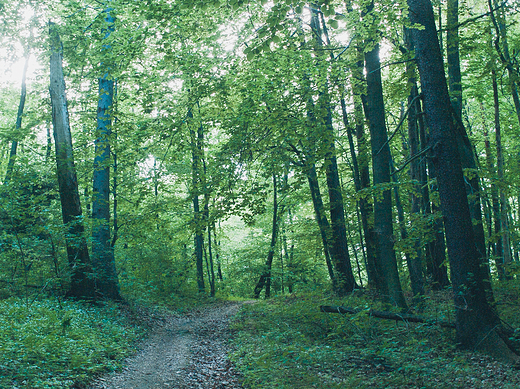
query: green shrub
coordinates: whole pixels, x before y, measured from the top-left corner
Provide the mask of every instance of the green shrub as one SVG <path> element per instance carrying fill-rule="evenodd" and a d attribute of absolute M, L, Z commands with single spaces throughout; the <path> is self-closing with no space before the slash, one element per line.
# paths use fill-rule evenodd
<path fill-rule="evenodd" d="M 303 294 L 280 297 L 245 305 L 233 323 L 234 330 L 232 360 L 244 376 L 244 382 L 247 388 L 321 388 L 433 388 L 507 388 L 520 387 L 520 378 L 516 371 L 495 361 L 484 355 L 459 351 L 455 345 L 455 334 L 453 330 L 420 323 L 405 323 L 378 319 L 361 312 L 355 315 L 345 315 L 322 313 L 318 310 L 320 305 L 340 305 L 363 309 L 369 308 L 384 309 L 366 292 L 364 295 L 352 296 L 342 300 L 328 296 Z M 449 320 L 453 315 L 449 291 L 429 295 L 424 304 L 423 316 L 441 320 Z"/>
<path fill-rule="evenodd" d="M 29 306 L 17 299 L 8 299 L 0 303 L 0 388 L 66 388 L 87 383 L 95 375 L 119 368 L 123 359 L 133 350 L 133 345 L 142 333 L 140 329 L 131 326 L 119 312 L 117 306 L 111 304 L 103 307 L 94 307 L 80 303 L 46 300 L 36 301 Z"/>

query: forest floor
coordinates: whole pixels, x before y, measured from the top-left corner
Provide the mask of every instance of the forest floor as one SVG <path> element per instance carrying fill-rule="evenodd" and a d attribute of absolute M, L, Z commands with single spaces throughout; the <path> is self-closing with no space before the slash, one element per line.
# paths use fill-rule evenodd
<path fill-rule="evenodd" d="M 230 336 L 229 321 L 239 310 L 243 302 L 223 302 L 201 308 L 182 315 L 167 315 L 153 322 L 151 333 L 143 342 L 138 353 L 126 361 L 122 372 L 114 373 L 99 378 L 88 388 L 93 389 L 122 389 L 197 388 L 212 389 L 227 388 L 231 389 L 242 388 L 239 382 L 240 375 L 233 367 L 228 358 L 228 346 L 227 342 Z"/>

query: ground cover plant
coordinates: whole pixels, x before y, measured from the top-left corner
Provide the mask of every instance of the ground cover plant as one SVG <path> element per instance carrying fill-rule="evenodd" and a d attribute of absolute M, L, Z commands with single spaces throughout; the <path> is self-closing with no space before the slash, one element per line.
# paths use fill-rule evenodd
<path fill-rule="evenodd" d="M 29 302 L 14 298 L 0 301 L 0 388 L 58 388 L 83 387 L 93 376 L 120 368 L 125 357 L 134 351 L 136 342 L 144 333 L 143 327 L 130 322 L 114 303 L 101 306 L 93 306 L 82 303 L 52 299 L 45 299 Z"/>
<path fill-rule="evenodd" d="M 459 388 L 516 388 L 520 386 L 520 375 L 518 371 L 480 353 L 459 350 L 454 344 L 455 330 L 432 325 L 389 321 L 370 317 L 363 312 L 356 315 L 343 315 L 323 313 L 319 311 L 319 305 L 341 305 L 365 309 L 372 308 L 384 308 L 369 296 L 361 294 L 342 299 L 316 294 L 296 294 L 289 296 L 283 296 L 245 306 L 234 323 L 233 360 L 244 375 L 245 386 L 249 388 Z M 440 320 L 453 320 L 450 291 L 443 291 L 429 296 L 425 301 L 424 311 L 420 315 Z M 513 291 L 505 294 L 498 293 L 499 307 L 507 306 L 509 324 L 518 326 L 518 313 L 509 304 Z"/>

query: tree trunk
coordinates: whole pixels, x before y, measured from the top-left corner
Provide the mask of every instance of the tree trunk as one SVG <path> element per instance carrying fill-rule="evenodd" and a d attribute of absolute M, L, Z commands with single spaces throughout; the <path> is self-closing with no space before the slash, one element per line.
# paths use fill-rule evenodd
<path fill-rule="evenodd" d="M 518 69 L 514 68 L 514 63 L 510 56 L 509 51 L 507 36 L 505 16 L 503 11 L 505 4 L 503 3 L 499 6 L 497 0 L 488 0 L 488 3 L 492 22 L 495 29 L 496 37 L 494 41 L 494 45 L 497 52 L 502 63 L 505 67 L 508 73 L 511 92 L 515 109 L 519 124 L 520 124 L 520 100 L 518 92 L 518 86 L 519 78 Z M 495 8 L 499 8 L 498 14 L 497 16 L 495 13 Z"/>
<path fill-rule="evenodd" d="M 205 292 L 203 260 L 203 246 L 204 238 L 203 233 L 204 229 L 203 224 L 203 216 L 200 210 L 199 200 L 200 186 L 200 170 L 201 158 L 199 146 L 199 142 L 197 142 L 195 131 L 190 126 L 190 138 L 192 153 L 192 196 L 194 216 L 194 226 L 195 232 L 194 241 L 195 255 L 197 274 L 197 282 L 199 294 Z M 190 108 L 188 112 L 188 118 L 193 120 L 193 114 Z"/>
<path fill-rule="evenodd" d="M 449 91 L 452 105 L 456 115 L 460 118 L 462 118 L 462 85 L 460 65 L 459 45 L 458 24 L 458 12 L 459 14 L 458 0 L 447 0 L 447 7 L 446 24 L 447 32 L 446 36 L 447 54 L 448 71 Z"/>
<path fill-rule="evenodd" d="M 502 238 L 500 216 L 500 207 L 498 195 L 498 189 L 496 179 L 492 179 L 490 191 L 491 191 L 491 208 L 489 213 L 493 213 L 489 217 L 488 225 L 489 235 L 489 241 L 491 245 L 491 254 L 494 258 L 499 280 L 501 281 L 505 280 L 505 275 L 503 263 L 502 244 Z M 494 165 L 488 133 L 485 121 L 484 124 L 484 129 L 486 160 L 488 173 L 491 177 L 495 177 L 496 173 Z"/>
<path fill-rule="evenodd" d="M 364 236 L 366 245 L 368 286 L 377 290 L 382 281 L 380 275 L 377 270 L 377 257 L 376 236 L 373 223 L 373 207 L 366 196 L 361 196 L 359 200 L 359 205 Z M 362 104 L 360 100 L 360 95 L 354 95 L 354 104 L 356 135 L 358 150 L 358 156 L 360 179 L 360 190 L 367 190 L 371 187 L 369 162 L 370 158 L 368 143 L 365 136 L 365 130 Z M 362 78 L 362 72 L 360 67 L 360 75 Z"/>
<path fill-rule="evenodd" d="M 210 285 L 210 297 L 214 297 L 216 292 L 215 285 L 215 277 L 213 256 L 212 249 L 211 225 L 209 222 L 209 208 L 210 194 L 208 189 L 206 180 L 207 176 L 207 170 L 205 161 L 204 156 L 202 160 L 203 164 L 203 171 L 204 175 L 203 179 L 204 185 L 204 225 L 207 226 L 208 243 L 209 265 L 208 278 Z M 199 141 L 201 153 L 204 153 L 203 148 L 203 130 L 202 125 L 199 128 Z"/>
<path fill-rule="evenodd" d="M 315 165 L 311 164 L 307 169 L 306 173 L 309 184 L 313 206 L 315 213 L 315 217 L 318 224 L 323 245 L 324 254 L 329 275 L 333 285 L 333 289 L 336 290 L 336 280 L 330 255 L 331 249 L 329 245 L 330 225 L 326 216 L 322 198 L 321 195 Z"/>
<path fill-rule="evenodd" d="M 373 179 L 375 187 L 391 183 L 390 170 L 390 151 L 385 120 L 385 114 L 379 56 L 379 44 L 375 44 L 374 48 L 365 54 L 367 89 L 365 99 L 365 112 L 370 127 L 373 168 Z M 378 260 L 378 272 L 382 277 L 382 287 L 379 291 L 387 302 L 402 308 L 407 307 L 401 287 L 398 271 L 394 245 L 391 191 L 386 188 L 381 195 L 376 195 L 374 199 L 374 228 L 377 238 Z"/>
<path fill-rule="evenodd" d="M 408 129 L 408 139 L 411 159 L 419 154 L 419 133 L 417 123 L 417 117 L 419 113 L 417 110 L 416 100 L 418 100 L 418 94 L 416 80 L 416 69 L 414 65 L 407 63 L 406 70 L 410 92 L 408 98 L 408 115 L 407 119 Z M 424 294 L 424 281 L 422 265 L 423 255 L 423 251 L 419 240 L 417 240 L 414 245 L 415 252 L 409 260 L 407 258 L 413 295 L 419 296 Z M 410 178 L 414 185 L 411 196 L 411 213 L 416 218 L 420 217 L 421 213 L 421 201 L 419 195 L 421 193 L 420 178 L 420 159 L 416 158 L 410 164 Z M 404 32 L 406 45 L 409 52 L 413 52 L 413 45 L 411 41 L 410 30 L 406 27 Z M 396 197 L 397 204 L 398 192 L 397 187 L 395 187 Z M 399 216 L 401 225 L 403 217 Z M 403 225 L 404 232 L 406 231 Z"/>
<path fill-rule="evenodd" d="M 21 128 L 26 98 L 26 94 L 27 90 L 26 85 L 26 78 L 29 62 L 30 56 L 28 48 L 25 54 L 26 59 L 23 70 L 22 75 L 21 87 L 21 91 L 15 127 L 15 131 L 19 131 Z M 8 184 L 13 174 L 14 166 L 17 153 L 18 139 L 13 140 L 11 145 L 7 168 L 4 184 Z M 20 134 L 16 134 L 17 139 Z"/>
<path fill-rule="evenodd" d="M 462 122 L 462 86 L 460 66 L 458 24 L 458 0 L 448 0 L 447 19 L 447 57 L 449 89 L 451 96 L 451 105 L 456 125 L 456 135 L 463 169 L 472 169 L 472 174 L 465 181 L 475 237 L 475 241 L 482 265 L 480 269 L 483 277 L 490 286 L 490 282 L 489 264 L 486 257 L 485 238 L 484 230 L 482 222 L 482 218 L 480 198 L 480 180 L 477 170 L 478 170 L 476 158 L 473 148 Z"/>
<path fill-rule="evenodd" d="M 347 242 L 342 189 L 340 183 L 336 154 L 334 128 L 332 122 L 332 113 L 330 103 L 330 97 L 327 90 L 328 85 L 325 85 L 324 91 L 319 94 L 318 103 L 316 107 L 319 115 L 318 121 L 320 122 L 322 131 L 321 137 L 323 138 L 326 149 L 325 158 L 326 176 L 328 189 L 332 236 L 331 237 L 331 255 L 334 266 L 336 281 L 336 292 L 340 295 L 345 295 L 353 290 L 357 287 L 352 270 Z M 312 10 L 312 14 L 311 27 L 316 35 L 316 46 L 319 48 L 323 46 L 322 35 L 322 31 L 327 36 L 325 25 L 320 26 L 319 14 L 317 10 Z"/>
<path fill-rule="evenodd" d="M 448 252 L 450 261 L 456 316 L 457 342 L 463 347 L 469 349 L 480 349 L 491 353 L 500 358 L 510 361 L 517 361 L 518 357 L 509 349 L 499 335 L 500 321 L 497 314 L 488 302 L 486 281 L 481 276 L 481 268 L 480 254 L 477 249 L 465 187 L 461 161 L 455 135 L 455 127 L 450 110 L 450 101 L 444 71 L 443 62 L 436 31 L 432 6 L 429 0 L 408 0 L 411 24 L 420 24 L 424 29 L 414 29 L 412 35 L 416 51 L 416 59 L 420 75 L 422 91 L 424 98 L 426 120 L 431 131 L 430 140 L 432 148 L 431 157 L 436 169 L 439 188 L 439 192 L 446 233 Z"/>
<path fill-rule="evenodd" d="M 509 213 L 507 200 L 502 185 L 499 185 L 499 205 L 498 209 L 499 213 L 500 237 L 500 246 L 499 251 L 501 255 L 500 258 L 500 265 L 499 274 L 501 273 L 503 278 L 511 278 L 508 274 L 508 266 L 512 263 L 511 253 L 511 249 L 509 232 L 508 213 Z M 504 161 L 501 137 L 501 132 L 498 89 L 495 70 L 493 68 L 492 73 L 492 78 L 494 101 L 494 113 L 495 135 L 497 159 L 497 178 L 499 183 L 503 184 L 504 176 Z"/>
<path fill-rule="evenodd" d="M 96 131 L 93 185 L 92 219 L 93 219 L 92 246 L 93 266 L 97 292 L 106 298 L 115 299 L 120 299 L 118 279 L 115 265 L 114 250 L 111 245 L 110 222 L 110 160 L 111 154 L 110 150 L 114 89 L 114 81 L 110 73 L 110 64 L 103 63 L 106 72 L 99 80 L 99 95 L 97 113 L 97 127 Z M 108 25 L 105 31 L 106 40 L 114 30 L 115 17 L 111 15 L 112 9 L 108 8 L 105 12 L 105 21 Z M 109 52 L 111 48 L 109 45 L 104 45 L 104 51 Z"/>
<path fill-rule="evenodd" d="M 54 23 L 49 23 L 51 43 L 50 72 L 50 93 L 52 109 L 52 119 L 56 153 L 57 171 L 63 222 L 67 228 L 66 240 L 68 261 L 71 273 L 71 284 L 67 295 L 74 298 L 85 299 L 95 299 L 94 281 L 91 276 L 92 270 L 81 217 L 82 213 L 72 148 L 72 142 L 65 89 L 65 82 L 62 67 L 62 56 L 60 39 Z"/>
<path fill-rule="evenodd" d="M 424 295 L 424 288 L 423 271 L 420 252 L 416 245 L 416 253 L 405 253 L 405 256 L 409 272 L 412 292 L 414 299 L 418 302 L 420 302 L 420 297 Z M 400 200 L 397 177 L 393 173 L 392 177 L 395 184 L 394 189 L 395 204 L 397 211 L 400 230 L 402 240 L 407 240 L 408 235 L 405 224 L 404 210 Z"/>
<path fill-rule="evenodd" d="M 254 298 L 258 299 L 262 290 L 265 285 L 265 297 L 266 299 L 270 298 L 271 290 L 271 273 L 277 237 L 278 229 L 278 211 L 277 188 L 277 178 L 275 173 L 273 173 L 273 209 L 272 230 L 272 234 L 270 246 L 266 262 L 265 268 L 261 275 L 259 280 L 254 290 Z"/>

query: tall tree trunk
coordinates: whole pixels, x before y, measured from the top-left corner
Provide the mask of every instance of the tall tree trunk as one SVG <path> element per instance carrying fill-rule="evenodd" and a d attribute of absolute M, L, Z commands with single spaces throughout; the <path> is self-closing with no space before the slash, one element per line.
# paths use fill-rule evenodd
<path fill-rule="evenodd" d="M 408 0 L 410 20 L 412 24 L 420 24 L 424 29 L 414 29 L 412 35 L 416 51 L 416 58 L 420 76 L 427 123 L 431 132 L 430 136 L 432 160 L 436 168 L 442 212 L 443 213 L 452 278 L 456 316 L 457 341 L 463 348 L 484 350 L 509 361 L 517 361 L 518 357 L 507 347 L 497 330 L 500 326 L 500 319 L 488 301 L 486 280 L 482 279 L 480 255 L 477 248 L 465 187 L 461 161 L 455 135 L 455 126 L 450 109 L 450 101 L 444 71 L 443 62 L 436 31 L 432 6 L 429 0 Z"/>
<path fill-rule="evenodd" d="M 420 253 L 416 245 L 416 253 L 405 253 L 405 256 L 409 272 L 412 292 L 414 299 L 419 303 L 422 296 L 425 294 L 424 289 L 423 271 Z M 397 210 L 400 231 L 402 240 L 406 240 L 408 237 L 408 233 L 406 229 L 404 211 L 403 207 L 400 200 L 398 185 L 399 184 L 395 174 L 392 174 L 392 181 L 395 183 L 394 188 L 395 205 Z"/>
<path fill-rule="evenodd" d="M 408 129 L 408 138 L 410 153 L 410 158 L 414 158 L 410 164 L 410 178 L 414 185 L 411 197 L 411 213 L 416 218 L 421 217 L 421 200 L 419 196 L 421 192 L 420 159 L 416 158 L 419 154 L 419 132 L 417 124 L 417 118 L 419 113 L 417 110 L 416 99 L 418 102 L 418 94 L 416 80 L 416 67 L 407 62 L 406 69 L 408 80 L 408 86 L 410 90 L 408 98 L 408 115 L 407 119 Z M 408 262 L 413 295 L 424 295 L 424 282 L 422 265 L 423 257 L 423 253 L 419 239 L 415 244 L 415 252 Z M 410 31 L 407 27 L 404 32 L 408 52 L 413 52 L 413 45 L 411 41 Z M 398 194 L 396 186 L 396 203 Z"/>
<path fill-rule="evenodd" d="M 216 242 L 215 253 L 216 260 L 217 266 L 217 276 L 220 281 L 223 281 L 223 277 L 221 264 L 220 257 L 220 242 L 217 238 L 217 236 L 215 222 L 213 221 L 214 241 Z M 220 227 L 220 223 L 219 221 L 219 225 Z"/>
<path fill-rule="evenodd" d="M 215 277 L 213 255 L 212 250 L 212 246 L 211 225 L 209 222 L 209 208 L 210 194 L 207 185 L 207 171 L 205 159 L 203 157 L 202 161 L 203 165 L 203 170 L 204 178 L 203 176 L 204 190 L 204 225 L 207 226 L 208 243 L 209 265 L 208 278 L 210 285 L 210 296 L 214 297 L 216 292 L 215 285 Z M 203 130 L 202 125 L 199 128 L 199 141 L 201 153 L 204 153 L 203 144 Z"/>
<path fill-rule="evenodd" d="M 462 84 L 460 66 L 458 24 L 458 0 L 448 0 L 447 19 L 447 56 L 449 91 L 451 98 L 451 105 L 456 125 L 456 135 L 461 159 L 462 167 L 473 171 L 471 175 L 465 179 L 466 187 L 475 236 L 475 240 L 482 264 L 481 269 L 482 277 L 488 278 L 486 282 L 490 285 L 489 264 L 486 257 L 485 239 L 484 228 L 482 222 L 482 218 L 480 198 L 480 179 L 478 175 L 476 157 L 471 143 L 462 122 Z"/>
<path fill-rule="evenodd" d="M 308 181 L 316 219 L 320 231 L 326 263 L 329 275 L 333 285 L 333 289 L 336 290 L 336 280 L 330 255 L 331 249 L 329 243 L 329 236 L 331 232 L 330 225 L 326 216 L 317 176 L 315 165 L 312 163 L 307 169 L 306 174 Z"/>
<path fill-rule="evenodd" d="M 502 63 L 505 67 L 508 73 L 511 92 L 519 124 L 520 124 L 520 98 L 518 92 L 519 75 L 517 69 L 513 66 L 513 62 L 510 56 L 508 43 L 505 17 L 504 12 L 505 3 L 501 3 L 500 8 L 496 0 L 488 0 L 488 4 L 490 11 L 491 18 L 495 31 L 496 36 L 494 41 L 494 45 L 497 52 Z M 498 8 L 498 16 L 496 13 L 495 8 Z"/>
<path fill-rule="evenodd" d="M 95 299 L 94 281 L 91 276 L 92 269 L 81 217 L 82 213 L 72 148 L 72 142 L 65 89 L 65 82 L 63 74 L 61 44 L 59 36 L 54 23 L 49 23 L 51 43 L 50 70 L 50 93 L 52 109 L 52 119 L 56 153 L 57 171 L 63 222 L 67 228 L 66 240 L 68 261 L 71 273 L 71 282 L 68 296 L 83 299 Z"/>
<path fill-rule="evenodd" d="M 17 132 L 21 129 L 24 110 L 26 98 L 26 77 L 29 63 L 30 55 L 28 48 L 25 53 L 25 58 L 26 58 L 22 74 L 21 91 L 15 127 L 15 131 Z M 18 139 L 14 139 L 11 144 L 10 152 L 8 162 L 6 174 L 4 184 L 8 184 L 13 174 L 14 166 L 17 153 Z M 16 138 L 18 138 L 20 134 L 16 134 Z"/>
<path fill-rule="evenodd" d="M 329 198 L 329 204 L 331 219 L 332 238 L 331 245 L 331 255 L 334 266 L 336 279 L 336 292 L 340 295 L 345 295 L 353 290 L 357 287 L 352 270 L 347 242 L 346 227 L 345 221 L 342 189 L 340 183 L 336 154 L 334 128 L 332 122 L 332 113 L 328 91 L 328 85 L 326 84 L 323 92 L 320 93 L 316 107 L 319 115 L 319 121 L 323 130 L 322 135 L 326 149 L 325 158 L 326 175 Z M 319 15 L 322 13 L 316 10 L 312 10 L 312 14 L 311 27 L 316 35 L 316 44 L 317 48 L 323 47 L 322 35 L 328 36 L 325 28 L 325 24 L 321 25 Z"/>
<path fill-rule="evenodd" d="M 486 162 L 489 176 L 493 177 L 490 190 L 491 192 L 491 203 L 491 207 L 492 218 L 490 214 L 488 223 L 489 237 L 489 241 L 491 245 L 491 254 L 494 258 L 500 282 L 505 279 L 505 274 L 503 264 L 502 243 L 502 239 L 500 217 L 500 208 L 497 183 L 495 177 L 496 173 L 493 161 L 493 156 L 491 151 L 491 147 L 485 121 L 483 121 L 485 142 Z"/>
<path fill-rule="evenodd" d="M 97 292 L 106 298 L 115 299 L 120 299 L 118 279 L 115 265 L 114 250 L 111 245 L 110 222 L 110 180 L 111 134 L 114 94 L 114 81 L 110 73 L 112 70 L 109 63 L 104 63 L 103 66 L 106 72 L 99 80 L 99 95 L 97 113 L 97 127 L 96 131 L 93 185 L 92 217 L 93 221 L 92 240 L 92 260 Z M 107 26 L 104 39 L 107 39 L 114 30 L 115 17 L 111 15 L 112 9 L 108 7 L 105 11 L 105 20 Z M 112 48 L 108 45 L 103 45 L 104 52 L 109 53 Z"/>
<path fill-rule="evenodd" d="M 444 234 L 444 226 L 442 218 L 434 218 L 432 225 L 434 233 L 434 240 L 427 245 L 426 250 L 426 257 L 427 269 L 432 281 L 432 288 L 435 290 L 441 290 L 449 285 L 446 262 L 446 250 Z M 420 172 L 422 192 L 421 205 L 424 213 L 429 216 L 440 211 L 435 204 L 430 203 L 430 191 L 438 191 L 437 185 L 428 186 L 428 174 L 426 168 L 428 164 L 429 180 L 436 179 L 435 167 L 433 163 L 422 160 L 420 163 Z M 428 143 L 423 115 L 418 116 L 419 137 L 421 146 L 421 150 L 426 150 Z M 420 101 L 416 99 L 416 112 L 423 112 Z"/>
<path fill-rule="evenodd" d="M 377 270 L 377 250 L 376 235 L 373 223 L 373 207 L 366 196 L 361 196 L 359 200 L 359 205 L 363 230 L 365 239 L 367 259 L 367 272 L 369 288 L 374 288 L 378 290 L 381 283 L 381 275 Z M 354 105 L 356 136 L 358 148 L 358 157 L 360 177 L 360 190 L 368 190 L 371 186 L 369 161 L 370 163 L 370 155 L 367 141 L 365 135 L 365 130 L 362 104 L 360 100 L 360 95 L 354 94 Z M 359 69 L 362 78 L 362 61 Z"/>
<path fill-rule="evenodd" d="M 273 208 L 272 231 L 270 246 L 266 262 L 265 268 L 261 275 L 259 280 L 254 290 L 254 298 L 258 299 L 262 290 L 265 285 L 265 297 L 266 299 L 270 298 L 271 290 L 271 282 L 272 266 L 277 238 L 278 230 L 278 210 L 277 187 L 277 180 L 276 173 L 273 172 Z"/>
<path fill-rule="evenodd" d="M 369 261 L 367 257 L 371 256 L 370 263 L 372 267 L 375 262 L 375 255 L 374 244 L 370 241 L 370 237 L 373 233 L 369 227 L 367 214 L 369 207 L 366 198 L 359 198 L 357 202 L 358 206 L 358 219 L 361 219 L 361 225 L 359 228 L 359 237 L 362 243 L 364 237 L 365 239 L 366 256 L 363 246 L 362 250 L 369 279 L 369 285 L 373 272 L 371 268 L 369 272 Z M 355 189 L 358 194 L 362 190 L 361 177 L 358 160 L 353 138 L 354 129 L 350 126 L 348 118 L 345 100 L 343 95 L 340 100 L 343 122 L 346 129 L 347 133 L 353 168 L 353 174 Z M 361 277 L 361 274 L 359 274 L 360 285 L 363 285 Z M 361 233 L 361 229 L 363 229 L 363 234 Z M 364 132 L 362 128 L 360 132 Z"/>
<path fill-rule="evenodd" d="M 376 43 L 372 49 L 365 54 L 367 89 L 365 99 L 366 116 L 369 123 L 371 138 L 373 178 L 374 185 L 384 185 L 391 182 L 390 171 L 390 151 L 385 120 L 385 114 L 382 85 L 379 54 L 379 44 Z M 383 190 L 382 196 L 376 195 L 374 199 L 374 228 L 377 237 L 378 259 L 378 271 L 383 277 L 380 293 L 390 303 L 403 308 L 407 307 L 401 287 L 394 248 L 391 190 Z"/>
<path fill-rule="evenodd" d="M 499 102 L 498 87 L 496 79 L 496 73 L 494 69 L 492 71 L 492 80 L 494 100 L 494 113 L 495 135 L 497 159 L 497 178 L 500 184 L 499 190 L 500 240 L 501 245 L 500 250 L 501 256 L 501 269 L 499 269 L 499 275 L 501 271 L 504 278 L 509 278 L 507 273 L 508 267 L 512 261 L 511 254 L 511 249 L 509 232 L 508 213 L 509 213 L 507 200 L 502 186 L 504 178 L 504 161 L 501 137 L 500 112 L 499 107 Z"/>
<path fill-rule="evenodd" d="M 203 236 L 204 226 L 203 215 L 200 209 L 199 201 L 200 187 L 201 151 L 199 148 L 200 144 L 197 141 L 197 136 L 194 130 L 190 126 L 190 138 L 192 153 L 192 183 L 193 189 L 192 196 L 194 215 L 194 226 L 195 232 L 194 241 L 195 255 L 197 274 L 197 282 L 199 294 L 205 292 L 203 260 L 203 250 L 204 234 Z M 193 114 L 191 108 L 188 112 L 188 118 L 193 120 Z"/>
<path fill-rule="evenodd" d="M 459 11 L 458 0 L 447 0 L 447 13 L 446 20 L 447 36 L 446 38 L 447 52 L 448 74 L 449 90 L 452 105 L 456 115 L 460 118 L 462 118 L 462 85 L 460 65 L 458 17 Z"/>

